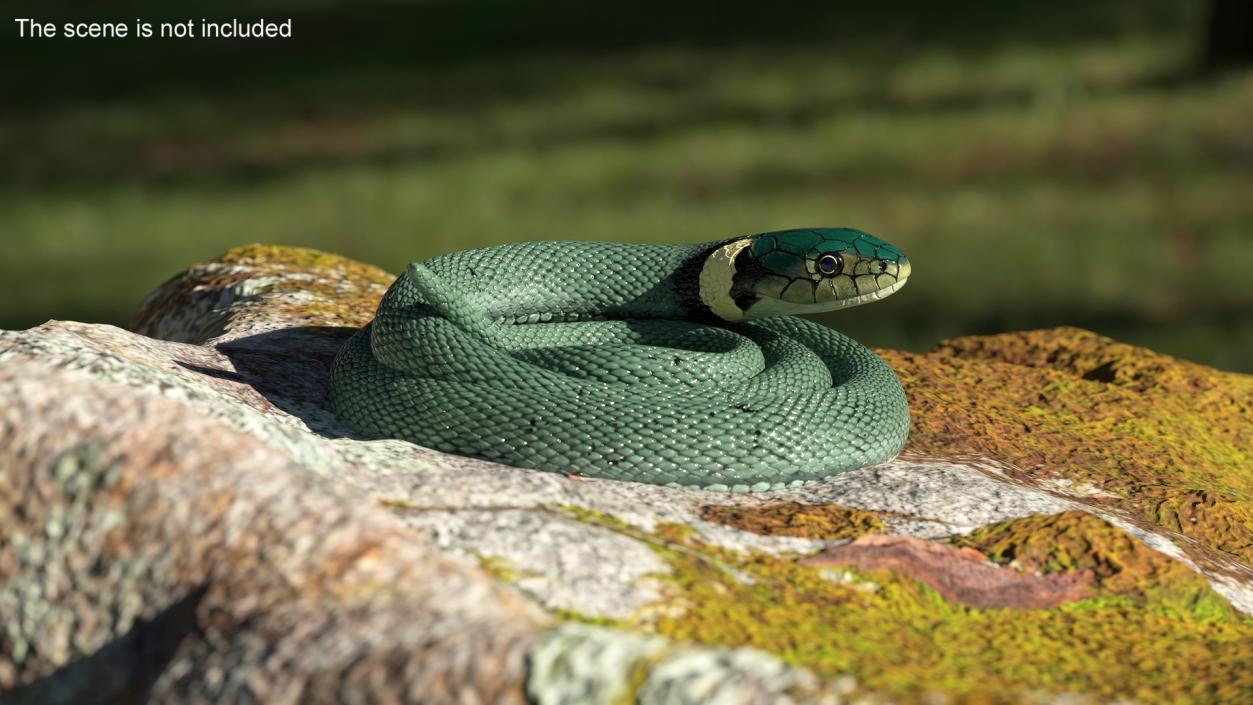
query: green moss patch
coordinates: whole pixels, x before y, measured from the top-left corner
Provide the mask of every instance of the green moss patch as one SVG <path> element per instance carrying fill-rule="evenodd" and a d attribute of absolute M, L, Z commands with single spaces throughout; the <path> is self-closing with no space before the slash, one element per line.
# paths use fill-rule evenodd
<path fill-rule="evenodd" d="M 876 514 L 872 512 L 832 505 L 811 505 L 793 502 L 782 502 L 758 506 L 731 506 L 709 505 L 700 508 L 701 519 L 730 526 L 756 534 L 803 537 L 813 539 L 836 540 L 885 531 L 885 527 Z"/>
<path fill-rule="evenodd" d="M 477 552 L 472 552 L 482 569 L 500 581 L 506 583 L 513 583 L 519 578 L 519 572 L 512 562 L 508 559 L 501 557 L 484 555 Z"/>
<path fill-rule="evenodd" d="M 1115 536 L 1116 528 L 1067 513 L 1056 517 L 1034 517 L 989 528 L 966 540 L 1001 560 L 1035 561 L 1045 569 L 1088 568 L 1108 575 L 1102 590 L 1091 598 L 1048 609 L 978 609 L 950 603 L 919 582 L 887 571 L 807 567 L 789 558 L 725 550 L 692 540 L 675 543 L 650 534 L 648 542 L 672 569 L 673 610 L 653 610 L 630 626 L 684 640 L 731 647 L 752 646 L 828 677 L 850 674 L 867 688 L 903 703 L 930 702 L 936 692 L 956 703 L 1020 702 L 1030 693 L 1078 692 L 1104 700 L 1127 698 L 1147 703 L 1236 703 L 1253 691 L 1253 621 L 1238 614 L 1202 582 L 1161 564 L 1144 548 Z M 584 510 L 579 519 L 634 536 L 644 532 Z M 1149 579 L 1171 589 L 1142 589 Z M 1193 600 L 1176 599 L 1191 591 Z"/>
<path fill-rule="evenodd" d="M 419 508 L 419 505 L 408 499 L 404 498 L 380 498 L 378 501 L 381 506 L 391 509 L 398 510 L 410 510 Z"/>

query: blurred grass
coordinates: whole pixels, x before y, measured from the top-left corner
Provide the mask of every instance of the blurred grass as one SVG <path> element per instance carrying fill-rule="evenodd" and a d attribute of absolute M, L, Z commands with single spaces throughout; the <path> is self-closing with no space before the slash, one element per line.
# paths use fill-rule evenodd
<path fill-rule="evenodd" d="M 798 10 L 727 10 L 700 2 L 681 11 L 650 3 L 652 25 L 624 11 L 604 19 L 573 3 L 554 3 L 542 19 L 520 2 L 299 3 L 247 2 L 239 16 L 297 17 L 292 43 L 13 43 L 23 60 L 0 69 L 0 80 L 17 88 L 0 115 L 1 328 L 26 327 L 51 317 L 124 323 L 145 293 L 190 263 L 252 240 L 332 249 L 398 271 L 405 262 L 453 249 L 527 239 L 702 241 L 740 233 L 814 224 L 851 225 L 901 245 L 916 265 L 911 285 L 889 300 L 826 319 L 869 344 L 924 350 L 943 336 L 1070 323 L 1227 369 L 1253 371 L 1253 75 L 1192 80 L 1199 18 L 1192 2 L 1105 2 L 1061 9 L 1056 4 L 898 3 L 897 13 L 801 3 Z M 142 3 L 72 17 L 153 17 Z M 208 18 L 232 15 L 202 4 Z"/>

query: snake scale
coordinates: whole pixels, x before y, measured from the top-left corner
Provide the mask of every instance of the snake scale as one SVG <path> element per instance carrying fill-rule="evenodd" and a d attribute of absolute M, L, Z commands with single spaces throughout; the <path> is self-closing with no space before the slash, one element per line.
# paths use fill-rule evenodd
<path fill-rule="evenodd" d="M 904 392 L 890 368 L 873 352 L 833 329 L 790 315 L 846 308 L 879 299 L 902 287 L 910 273 L 909 260 L 893 246 L 860 231 L 841 227 L 777 231 L 695 245 L 628 244 L 566 241 L 530 242 L 450 253 L 410 265 L 384 295 L 373 321 L 356 333 L 337 355 L 331 374 L 330 399 L 339 417 L 356 433 L 373 438 L 398 438 L 439 450 L 521 467 L 594 477 L 730 491 L 759 491 L 794 486 L 895 457 L 903 445 L 910 424 Z"/>

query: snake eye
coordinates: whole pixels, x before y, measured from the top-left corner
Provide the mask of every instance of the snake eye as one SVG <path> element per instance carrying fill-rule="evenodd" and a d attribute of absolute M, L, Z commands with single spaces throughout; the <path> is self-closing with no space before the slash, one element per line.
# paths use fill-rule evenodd
<path fill-rule="evenodd" d="M 818 269 L 823 275 L 832 276 L 840 273 L 843 267 L 843 260 L 841 256 L 837 254 L 823 254 L 817 261 L 817 265 Z"/>

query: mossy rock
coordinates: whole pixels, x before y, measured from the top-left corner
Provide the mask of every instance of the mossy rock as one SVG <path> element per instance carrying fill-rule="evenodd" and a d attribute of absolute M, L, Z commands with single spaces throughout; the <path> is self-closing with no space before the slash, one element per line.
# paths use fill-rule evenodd
<path fill-rule="evenodd" d="M 893 571 L 808 566 L 789 557 L 724 550 L 695 539 L 653 536 L 652 545 L 674 570 L 670 577 L 672 610 L 656 610 L 622 625 L 702 644 L 755 647 L 829 677 L 851 675 L 861 687 L 897 703 L 1023 703 L 1034 693 L 1074 692 L 1106 702 L 1122 698 L 1154 703 L 1239 702 L 1253 692 L 1253 620 L 1232 609 L 1201 577 L 1173 559 L 1153 551 L 1108 522 L 1076 510 L 1048 516 L 1033 516 L 989 526 L 953 543 L 976 548 L 1008 570 L 1059 572 L 1089 571 L 1097 577 L 1097 589 L 1084 598 L 1046 609 L 981 609 L 950 602 L 920 582 Z M 582 510 L 581 520 L 632 534 L 640 533 L 616 520 Z"/>
<path fill-rule="evenodd" d="M 906 452 L 935 457 L 981 456 L 1005 465 L 1015 479 L 1056 488 L 1060 482 L 1082 490 L 1075 493 L 1100 506 L 1124 511 L 1139 522 L 1190 537 L 1183 546 L 1197 561 L 1234 560 L 1253 565 L 1253 381 L 1251 376 L 1221 371 L 1121 343 L 1084 330 L 1061 328 L 946 341 L 929 354 L 882 351 L 903 382 L 910 401 L 912 424 Z"/>
<path fill-rule="evenodd" d="M 813 505 L 794 502 L 780 502 L 751 507 L 715 505 L 702 507 L 701 518 L 757 534 L 773 536 L 790 536 L 814 539 L 838 540 L 886 530 L 877 513 L 833 505 Z"/>

